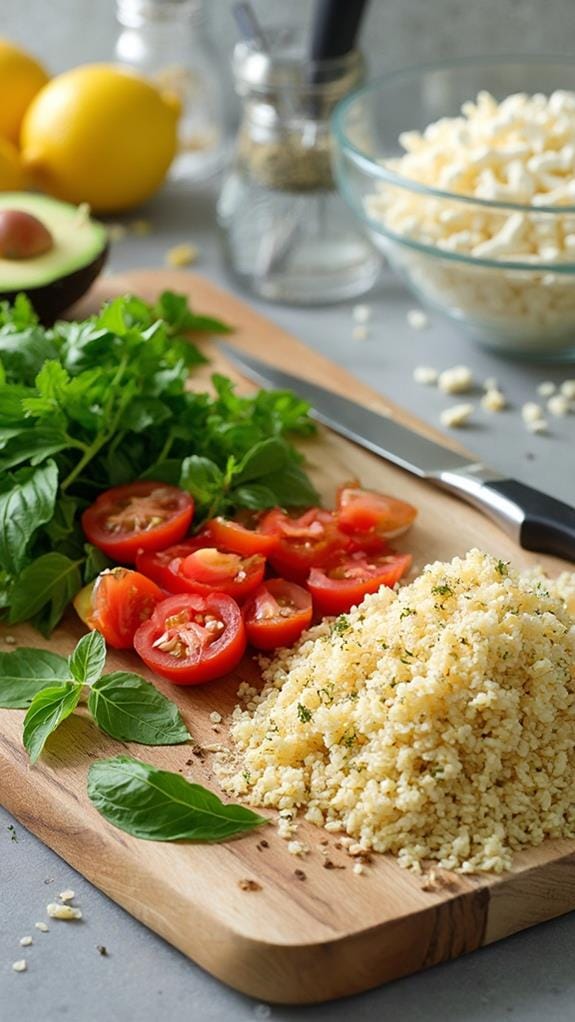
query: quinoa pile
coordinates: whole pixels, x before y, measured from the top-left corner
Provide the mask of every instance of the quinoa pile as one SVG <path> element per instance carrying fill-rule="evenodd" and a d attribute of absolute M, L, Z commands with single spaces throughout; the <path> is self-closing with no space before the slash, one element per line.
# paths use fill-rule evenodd
<path fill-rule="evenodd" d="M 396 591 L 383 588 L 345 616 L 324 621 L 303 635 L 298 644 L 263 662 L 264 688 L 231 716 L 232 751 L 220 757 L 218 770 L 223 788 L 255 805 L 286 810 L 300 809 L 311 822 L 345 832 L 367 850 L 395 853 L 401 865 L 420 871 L 423 860 L 437 860 L 443 868 L 462 872 L 503 871 L 511 866 L 513 850 L 538 844 L 546 837 L 575 837 L 575 617 L 575 575 L 566 574 L 554 582 L 535 572 L 520 575 L 505 563 L 474 549 L 464 558 L 430 564 L 414 582 Z"/>

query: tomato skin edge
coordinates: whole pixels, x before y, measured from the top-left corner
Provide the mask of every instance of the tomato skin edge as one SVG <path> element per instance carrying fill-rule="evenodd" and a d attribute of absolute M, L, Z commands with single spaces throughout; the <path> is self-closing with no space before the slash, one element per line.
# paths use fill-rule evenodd
<path fill-rule="evenodd" d="M 412 562 L 412 555 L 396 555 L 396 562 L 372 577 L 361 581 L 357 579 L 343 580 L 331 580 L 321 568 L 311 569 L 308 581 L 308 589 L 312 596 L 315 610 L 321 615 L 330 616 L 348 612 L 352 607 L 359 605 L 365 596 L 377 592 L 382 586 L 393 587 L 408 570 Z"/>
<path fill-rule="evenodd" d="M 246 602 L 242 609 L 248 642 L 256 649 L 268 651 L 293 645 L 311 624 L 313 613 L 312 597 L 308 590 L 296 583 L 282 579 L 267 579 Z M 258 595 L 268 592 L 275 598 L 279 595 L 285 595 L 286 591 L 292 601 L 299 600 L 300 606 L 295 606 L 295 613 L 278 622 L 276 619 L 258 621 L 254 613 Z"/>

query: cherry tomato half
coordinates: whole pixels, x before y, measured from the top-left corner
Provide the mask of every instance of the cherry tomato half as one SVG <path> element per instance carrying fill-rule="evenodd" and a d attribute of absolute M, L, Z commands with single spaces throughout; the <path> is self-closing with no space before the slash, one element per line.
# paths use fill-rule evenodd
<path fill-rule="evenodd" d="M 172 591 L 170 584 L 171 577 L 169 569 L 172 561 L 176 558 L 184 558 L 189 554 L 203 546 L 210 545 L 212 541 L 210 535 L 204 529 L 202 532 L 179 543 L 158 551 L 149 551 L 139 550 L 136 556 L 136 569 L 167 590 Z"/>
<path fill-rule="evenodd" d="M 82 526 L 87 539 L 111 558 L 124 563 L 134 563 L 138 550 L 157 551 L 175 543 L 184 537 L 192 521 L 194 505 L 192 496 L 176 487 L 153 481 L 141 481 L 110 489 L 101 494 L 93 504 L 82 514 Z"/>
<path fill-rule="evenodd" d="M 247 558 L 212 547 L 202 547 L 184 557 L 180 556 L 175 558 L 170 562 L 166 585 L 171 592 L 197 592 L 205 594 L 215 591 L 225 593 L 241 601 L 251 594 L 262 582 L 265 570 L 265 558 L 261 555 L 257 554 Z"/>
<path fill-rule="evenodd" d="M 339 488 L 337 496 L 337 515 L 339 526 L 343 532 L 355 534 L 359 533 L 363 535 L 374 533 L 379 537 L 390 539 L 402 534 L 411 526 L 417 514 L 416 509 L 405 501 L 373 491 L 363 489 L 355 484 L 349 484 Z"/>
<path fill-rule="evenodd" d="M 310 624 L 312 619 L 312 599 L 310 593 L 301 586 L 280 578 L 272 578 L 260 586 L 244 605 L 243 612 L 248 640 L 254 647 L 264 650 L 272 650 L 278 647 L 292 645 Z"/>
<path fill-rule="evenodd" d="M 246 556 L 260 553 L 267 556 L 279 545 L 279 536 L 261 531 L 258 527 L 250 528 L 240 522 L 221 517 L 217 517 L 207 522 L 207 528 L 213 540 L 213 545 L 221 549 Z"/>
<path fill-rule="evenodd" d="M 344 556 L 327 568 L 312 568 L 309 575 L 308 588 L 313 598 L 315 608 L 320 614 L 335 615 L 346 612 L 353 606 L 358 605 L 366 594 L 375 592 L 382 586 L 393 586 L 409 568 L 412 560 L 411 555 L 394 553 L 370 556 L 364 552 L 360 551 Z"/>
<path fill-rule="evenodd" d="M 98 630 L 110 646 L 121 649 L 132 647 L 134 634 L 137 628 L 151 616 L 155 606 L 165 598 L 165 592 L 151 580 L 138 572 L 121 567 L 101 572 L 94 583 L 80 591 L 73 602 L 79 615 L 92 630 Z"/>
<path fill-rule="evenodd" d="M 311 568 L 326 565 L 338 551 L 346 548 L 349 541 L 338 529 L 336 517 L 330 512 L 319 508 L 311 508 L 296 519 L 290 516 L 280 508 L 274 508 L 265 515 L 262 521 L 261 528 L 264 533 L 274 535 L 278 538 L 278 544 L 269 557 L 269 561 L 278 574 L 290 580 L 304 583 Z"/>
<path fill-rule="evenodd" d="M 157 605 L 150 619 L 139 627 L 134 637 L 134 647 L 145 664 L 152 670 L 176 684 L 185 685 L 202 684 L 227 674 L 237 666 L 246 648 L 245 628 L 239 607 L 231 597 L 221 593 L 212 593 L 206 596 L 192 593 L 172 596 Z"/>

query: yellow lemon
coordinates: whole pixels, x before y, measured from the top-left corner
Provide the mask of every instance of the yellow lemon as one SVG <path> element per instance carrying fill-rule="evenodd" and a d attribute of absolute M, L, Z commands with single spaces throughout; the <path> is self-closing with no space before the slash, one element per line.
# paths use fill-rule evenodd
<path fill-rule="evenodd" d="M 41 90 L 27 111 L 22 127 L 21 142 L 23 161 L 38 186 L 58 198 L 74 203 L 87 202 L 96 213 L 110 213 L 136 206 L 151 196 L 161 184 L 176 152 L 179 106 L 172 96 L 162 93 L 143 77 L 113 65 L 96 64 L 81 66 L 54 78 Z"/>
<path fill-rule="evenodd" d="M 0 105 L 0 136 L 17 144 L 21 123 L 26 110 L 33 98 L 49 79 L 47 73 L 37 61 L 22 50 L 7 40 L 0 38 L 0 96 L 2 97 Z"/>
<path fill-rule="evenodd" d="M 19 153 L 15 146 L 6 139 L 0 137 L 0 192 L 11 191 L 17 192 L 25 189 L 26 185 L 25 175 L 22 167 Z"/>

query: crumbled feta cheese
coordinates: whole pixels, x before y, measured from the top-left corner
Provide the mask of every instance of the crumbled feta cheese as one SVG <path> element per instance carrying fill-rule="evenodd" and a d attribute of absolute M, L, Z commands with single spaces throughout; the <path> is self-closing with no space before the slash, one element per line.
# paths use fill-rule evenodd
<path fill-rule="evenodd" d="M 548 428 L 547 420 L 543 418 L 539 418 L 527 421 L 526 426 L 529 432 L 535 434 L 541 434 L 547 432 Z"/>
<path fill-rule="evenodd" d="M 305 855 L 309 852 L 309 846 L 300 841 L 296 840 L 291 840 L 287 846 L 287 850 L 289 854 L 296 855 L 301 857 Z"/>
<path fill-rule="evenodd" d="M 439 375 L 437 370 L 432 367 L 426 366 L 417 366 L 413 372 L 413 378 L 416 383 L 428 386 L 436 384 Z"/>
<path fill-rule="evenodd" d="M 371 306 L 364 304 L 356 304 L 353 308 L 352 313 L 354 321 L 359 324 L 366 324 L 371 320 L 372 314 Z"/>
<path fill-rule="evenodd" d="M 27 969 L 27 961 L 24 959 L 16 961 L 12 964 L 12 970 L 16 972 L 25 972 Z"/>
<path fill-rule="evenodd" d="M 212 711 L 209 715 L 209 719 L 213 724 L 217 724 L 221 723 L 223 719 L 221 714 L 216 711 Z"/>
<path fill-rule="evenodd" d="M 562 382 L 560 389 L 561 394 L 562 394 L 570 400 L 575 400 L 575 380 L 571 379 Z"/>
<path fill-rule="evenodd" d="M 429 321 L 425 312 L 420 309 L 410 309 L 407 313 L 406 317 L 408 325 L 415 330 L 424 330 L 428 325 Z"/>
<path fill-rule="evenodd" d="M 33 940 L 31 936 L 28 935 L 23 937 L 19 939 L 19 944 L 24 947 L 30 946 L 33 944 Z"/>
<path fill-rule="evenodd" d="M 462 403 L 443 410 L 440 415 L 440 420 L 442 425 L 448 428 L 458 428 L 466 424 L 474 411 L 474 406 L 470 403 Z"/>
<path fill-rule="evenodd" d="M 483 408 L 490 412 L 498 413 L 506 408 L 506 401 L 505 397 L 501 391 L 497 389 L 491 389 L 486 391 L 481 400 L 481 404 Z"/>
<path fill-rule="evenodd" d="M 556 385 L 551 381 L 543 381 L 538 384 L 537 389 L 537 394 L 544 398 L 549 398 L 555 393 L 556 389 Z"/>
<path fill-rule="evenodd" d="M 47 924 L 43 921 L 39 921 L 34 924 L 36 929 L 37 929 L 42 932 L 49 932 L 49 928 Z"/>
<path fill-rule="evenodd" d="M 14 636 L 10 634 L 4 636 L 4 642 L 9 645 L 15 645 L 17 640 L 15 636 Z"/>
<path fill-rule="evenodd" d="M 550 397 L 547 403 L 547 408 L 551 414 L 557 417 L 562 417 L 568 415 L 571 409 L 571 402 L 564 394 L 560 393 Z"/>
<path fill-rule="evenodd" d="M 365 873 L 365 866 L 360 862 L 355 862 L 352 868 L 352 872 L 357 875 L 361 875 Z"/>
<path fill-rule="evenodd" d="M 75 893 L 72 889 L 67 889 L 59 893 L 59 897 L 62 902 L 66 902 L 71 901 L 75 898 Z"/>
<path fill-rule="evenodd" d="M 356 324 L 353 329 L 352 334 L 352 339 L 355 341 L 363 341 L 367 339 L 369 335 L 369 330 L 367 325 L 363 324 Z"/>
<path fill-rule="evenodd" d="M 82 913 L 80 909 L 69 904 L 49 903 L 46 909 L 47 913 L 50 918 L 67 921 L 72 920 L 78 920 L 82 918 Z"/>
<path fill-rule="evenodd" d="M 456 394 L 466 392 L 473 388 L 473 375 L 471 371 L 467 366 L 459 365 L 447 369 L 440 373 L 438 380 L 438 385 L 440 390 L 447 394 Z"/>
<path fill-rule="evenodd" d="M 525 423 L 531 423 L 539 420 L 543 418 L 543 411 L 540 405 L 534 402 L 527 402 L 522 406 L 521 413 L 522 417 Z"/>

